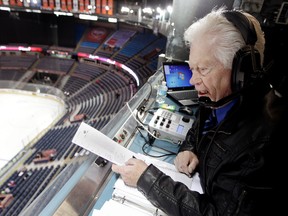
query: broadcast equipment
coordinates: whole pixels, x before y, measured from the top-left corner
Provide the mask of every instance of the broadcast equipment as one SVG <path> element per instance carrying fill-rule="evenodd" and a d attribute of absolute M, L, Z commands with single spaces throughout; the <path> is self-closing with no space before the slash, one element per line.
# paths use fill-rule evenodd
<path fill-rule="evenodd" d="M 185 139 L 186 135 L 188 131 L 192 126 L 194 122 L 194 120 L 192 116 L 184 115 L 173 112 L 163 109 L 159 108 L 154 114 L 154 115 L 149 123 L 149 131 L 154 134 L 157 138 L 162 139 L 169 140 L 176 144 L 182 144 L 182 143 Z"/>

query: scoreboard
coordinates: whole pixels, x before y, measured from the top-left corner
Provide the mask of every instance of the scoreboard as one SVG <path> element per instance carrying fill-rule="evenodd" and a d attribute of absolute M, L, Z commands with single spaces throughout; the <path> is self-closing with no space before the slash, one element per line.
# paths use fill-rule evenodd
<path fill-rule="evenodd" d="M 38 9 L 44 12 L 55 11 L 59 11 L 75 13 L 84 13 L 104 15 L 113 15 L 114 5 L 114 0 L 0 0 L 0 7 L 9 7 L 15 10 L 20 9 Z"/>

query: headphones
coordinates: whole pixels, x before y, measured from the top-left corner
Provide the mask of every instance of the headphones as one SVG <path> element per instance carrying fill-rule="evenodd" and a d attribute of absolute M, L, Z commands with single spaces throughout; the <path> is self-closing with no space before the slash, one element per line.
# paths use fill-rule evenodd
<path fill-rule="evenodd" d="M 237 51 L 234 57 L 232 65 L 232 77 L 231 75 L 232 83 L 232 91 L 234 92 L 238 91 L 243 88 L 251 85 L 261 77 L 263 73 L 261 73 L 262 69 L 261 64 L 261 60 L 260 55 L 258 51 L 254 49 L 255 44 L 257 40 L 257 35 L 253 24 L 244 14 L 239 11 L 233 10 L 223 12 L 223 16 L 237 28 L 240 32 L 246 44 L 247 45 Z"/>

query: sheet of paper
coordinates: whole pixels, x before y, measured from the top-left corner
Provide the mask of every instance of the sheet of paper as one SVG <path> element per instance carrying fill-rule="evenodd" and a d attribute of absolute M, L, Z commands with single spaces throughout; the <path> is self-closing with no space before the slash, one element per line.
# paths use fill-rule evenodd
<path fill-rule="evenodd" d="M 100 211 L 99 213 L 98 211 L 98 215 L 109 216 L 125 215 L 126 216 L 134 215 L 139 216 L 149 216 L 153 215 L 149 212 L 146 212 L 141 209 L 142 208 L 138 208 L 135 206 L 127 206 L 126 203 L 120 203 L 111 199 L 110 200 L 105 202 Z"/>
<path fill-rule="evenodd" d="M 198 193 L 203 194 L 203 191 L 200 181 L 199 173 L 195 173 L 194 177 L 193 175 L 193 180 L 192 184 L 190 188 L 190 190 L 200 192 Z"/>
<path fill-rule="evenodd" d="M 181 182 L 185 184 L 187 187 L 191 188 L 193 180 L 193 179 L 184 174 L 179 172 L 176 168 L 174 164 L 166 163 L 168 162 L 163 161 L 153 158 L 148 157 L 139 153 L 135 156 L 138 158 L 143 160 L 148 164 L 152 164 L 156 166 L 156 167 L 167 175 L 168 175 L 175 181 Z"/>
<path fill-rule="evenodd" d="M 83 122 L 82 122 L 72 140 L 72 142 L 93 153 L 111 162 L 119 165 L 123 165 L 127 160 L 135 155 L 135 153 L 126 148 L 122 146 L 105 135 L 98 130 L 87 124 Z"/>
<path fill-rule="evenodd" d="M 152 206 L 152 205 L 148 199 L 138 190 L 134 187 L 127 186 L 124 182 L 121 177 L 117 179 L 114 185 L 114 188 L 113 195 L 115 195 L 118 197 L 125 197 L 125 199 L 131 200 L 137 203 L 141 203 L 141 205 L 146 206 Z M 155 210 L 155 207 L 154 208 Z"/>

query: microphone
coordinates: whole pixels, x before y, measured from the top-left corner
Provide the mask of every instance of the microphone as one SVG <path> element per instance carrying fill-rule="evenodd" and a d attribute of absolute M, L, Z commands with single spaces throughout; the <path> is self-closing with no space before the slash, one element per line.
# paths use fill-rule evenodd
<path fill-rule="evenodd" d="M 216 101 L 210 101 L 212 100 L 208 97 L 199 97 L 198 102 L 200 106 L 203 106 L 208 107 L 213 109 L 218 108 L 224 105 L 234 99 L 240 96 L 241 92 L 242 91 L 238 91 L 236 92 L 231 94 L 215 102 Z"/>

